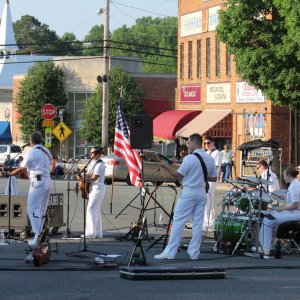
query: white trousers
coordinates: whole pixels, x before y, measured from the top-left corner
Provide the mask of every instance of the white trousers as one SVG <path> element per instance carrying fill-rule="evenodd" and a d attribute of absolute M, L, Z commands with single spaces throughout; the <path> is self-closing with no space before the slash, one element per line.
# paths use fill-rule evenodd
<path fill-rule="evenodd" d="M 259 238 L 260 243 L 262 246 L 265 254 L 269 254 L 270 251 L 272 247 L 272 243 L 273 233 L 277 232 L 277 226 L 286 222 L 291 221 L 300 221 L 300 210 L 296 209 L 296 210 L 289 211 L 275 212 L 271 214 L 275 217 L 275 220 L 270 220 L 265 217 L 263 220 L 263 223 L 260 229 Z"/>
<path fill-rule="evenodd" d="M 105 195 L 106 189 L 106 188 L 105 184 L 101 184 L 101 188 L 92 188 L 91 192 L 89 193 L 89 197 L 86 212 L 86 225 L 85 232 L 86 236 L 94 236 L 101 237 L 103 236 L 102 229 L 102 225 L 101 206 Z"/>
<path fill-rule="evenodd" d="M 39 235 L 41 231 L 43 224 L 45 213 L 48 206 L 49 198 L 51 183 L 50 177 L 41 177 L 41 181 L 37 181 L 35 177 L 30 180 L 30 186 L 28 194 L 27 207 L 27 211 L 31 224 L 32 230 L 35 235 Z"/>
<path fill-rule="evenodd" d="M 191 217 L 192 223 L 192 238 L 188 247 L 187 252 L 191 258 L 198 258 L 200 251 L 204 209 L 206 202 L 206 194 L 204 188 L 194 189 L 188 188 L 184 188 L 176 205 L 173 221 L 172 229 L 167 247 L 164 249 L 163 253 L 169 256 L 175 257 L 177 253 L 180 243 L 183 230 L 184 230 L 185 224 L 188 218 Z"/>
<path fill-rule="evenodd" d="M 9 176 L 7 182 L 4 194 L 7 195 L 9 195 L 9 188 L 11 192 L 10 194 L 13 195 L 18 195 L 19 193 L 17 187 L 16 181 L 16 177 L 14 176 Z"/>
<path fill-rule="evenodd" d="M 207 194 L 207 201 L 205 207 L 204 218 L 203 227 L 203 231 L 210 230 L 214 230 L 215 219 L 214 200 L 214 196 L 217 183 L 218 182 L 210 182 L 209 184 L 210 186 L 209 190 Z"/>

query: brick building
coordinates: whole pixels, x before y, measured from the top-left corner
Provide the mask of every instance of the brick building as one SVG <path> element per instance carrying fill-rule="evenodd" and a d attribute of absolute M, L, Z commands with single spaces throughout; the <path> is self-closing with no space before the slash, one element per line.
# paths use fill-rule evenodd
<path fill-rule="evenodd" d="M 293 112 L 286 108 L 276 107 L 257 90 L 238 77 L 232 56 L 227 55 L 225 44 L 219 42 L 216 38 L 216 27 L 218 23 L 218 10 L 223 9 L 223 1 L 217 0 L 198 1 L 194 0 L 178 0 L 178 77 L 176 105 L 177 110 L 201 110 L 200 114 L 183 128 L 177 132 L 177 136 L 186 137 L 191 133 L 196 132 L 216 137 L 218 148 L 222 148 L 225 143 L 229 143 L 234 151 L 240 144 L 256 139 L 268 140 L 273 139 L 278 141 L 280 148 L 278 159 L 282 165 L 290 164 L 299 165 L 299 154 L 298 149 L 299 139 L 297 133 L 299 129 L 298 114 Z M 237 170 L 237 176 L 242 172 L 242 151 L 236 151 L 236 165 L 240 166 Z"/>

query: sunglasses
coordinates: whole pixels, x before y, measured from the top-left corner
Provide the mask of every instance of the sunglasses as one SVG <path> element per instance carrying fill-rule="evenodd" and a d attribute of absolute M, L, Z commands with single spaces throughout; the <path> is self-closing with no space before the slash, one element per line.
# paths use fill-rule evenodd
<path fill-rule="evenodd" d="M 210 145 L 211 144 L 210 140 L 209 142 L 204 142 L 204 145 Z"/>

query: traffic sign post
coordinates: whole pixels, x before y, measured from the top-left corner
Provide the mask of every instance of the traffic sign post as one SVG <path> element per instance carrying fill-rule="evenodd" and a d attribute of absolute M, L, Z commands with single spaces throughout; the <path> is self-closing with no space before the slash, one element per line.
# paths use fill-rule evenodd
<path fill-rule="evenodd" d="M 45 130 L 45 147 L 50 148 L 52 146 L 51 143 L 52 133 L 52 129 L 49 127 L 48 126 Z"/>
<path fill-rule="evenodd" d="M 52 132 L 58 140 L 63 141 L 70 135 L 71 135 L 72 131 L 71 130 L 64 122 L 60 122 L 53 130 Z"/>
<path fill-rule="evenodd" d="M 53 120 L 57 115 L 57 109 L 54 105 L 47 103 L 49 104 L 45 104 L 41 109 L 41 116 L 46 120 Z"/>

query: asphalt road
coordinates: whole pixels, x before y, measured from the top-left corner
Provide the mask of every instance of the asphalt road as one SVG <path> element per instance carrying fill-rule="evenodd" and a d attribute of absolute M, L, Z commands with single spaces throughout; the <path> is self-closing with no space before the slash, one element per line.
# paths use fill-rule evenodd
<path fill-rule="evenodd" d="M 76 300 L 101 298 L 106 299 L 251 299 L 299 299 L 300 289 L 299 285 L 300 265 L 300 255 L 295 253 L 290 256 L 284 254 L 282 259 L 264 260 L 243 255 L 228 255 L 211 251 L 215 243 L 212 233 L 208 233 L 204 238 L 201 250 L 201 258 L 197 261 L 190 261 L 185 250 L 181 249 L 175 260 L 159 262 L 154 261 L 153 256 L 162 251 L 162 242 L 158 243 L 149 249 L 153 242 L 167 231 L 159 225 L 159 215 L 163 214 L 163 223 L 167 223 L 169 217 L 159 208 L 153 209 L 155 201 L 147 194 L 145 201 L 149 200 L 148 210 L 146 211 L 149 235 L 149 239 L 141 242 L 146 256 L 147 264 L 154 268 L 183 267 L 189 268 L 200 267 L 219 269 L 223 267 L 226 271 L 226 279 L 181 279 L 171 280 L 166 278 L 158 280 L 129 280 L 120 277 L 119 265 L 126 265 L 135 243 L 131 240 L 120 240 L 115 237 L 123 237 L 129 230 L 130 224 L 138 219 L 141 203 L 138 193 L 138 189 L 119 183 L 114 186 L 112 198 L 112 186 L 108 186 L 105 201 L 103 205 L 103 217 L 104 239 L 87 240 L 85 246 L 82 239 L 64 239 L 65 226 L 60 227 L 58 234 L 51 237 L 52 248 L 58 248 L 58 253 L 52 253 L 51 260 L 49 264 L 38 267 L 24 263 L 26 243 L 12 240 L 9 245 L 0 246 L 0 274 L 1 282 L 0 299 L 69 299 Z M 73 235 L 83 232 L 83 202 L 80 196 L 74 190 L 76 182 L 70 182 L 69 201 L 69 211 L 70 227 Z M 157 189 L 156 196 L 151 185 L 148 191 L 162 207 L 169 213 L 176 196 L 174 189 L 165 185 Z M 63 222 L 67 220 L 68 181 L 57 181 L 53 183 L 52 192 L 64 193 Z M 109 264 L 101 265 L 94 263 L 98 253 L 120 255 L 121 259 L 120 264 Z M 229 187 L 222 184 L 216 190 L 216 209 L 218 215 L 221 209 L 220 201 Z M 28 181 L 18 179 L 18 190 L 24 193 L 28 190 Z M 192 230 L 185 230 L 182 242 L 187 244 Z M 0 191 L 4 190 L 6 179 L 0 179 Z M 175 188 L 178 193 L 181 189 Z M 124 209 L 123 213 L 116 217 Z"/>

